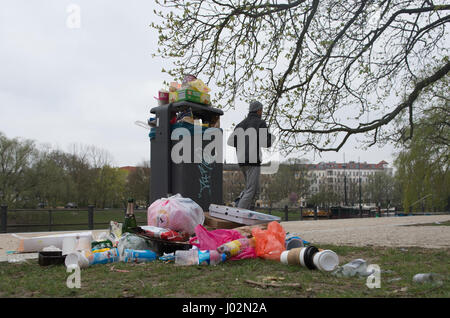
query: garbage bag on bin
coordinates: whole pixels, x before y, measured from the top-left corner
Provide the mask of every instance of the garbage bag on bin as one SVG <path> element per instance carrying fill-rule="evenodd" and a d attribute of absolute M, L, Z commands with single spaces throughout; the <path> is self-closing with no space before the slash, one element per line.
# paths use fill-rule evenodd
<path fill-rule="evenodd" d="M 182 233 L 186 233 L 190 235 L 195 234 L 195 227 L 200 224 L 202 225 L 205 219 L 203 210 L 196 202 L 189 198 L 185 198 L 178 194 L 177 194 L 168 198 L 161 198 L 152 203 L 147 212 L 148 222 L 148 226 L 153 226 L 170 229 Z"/>

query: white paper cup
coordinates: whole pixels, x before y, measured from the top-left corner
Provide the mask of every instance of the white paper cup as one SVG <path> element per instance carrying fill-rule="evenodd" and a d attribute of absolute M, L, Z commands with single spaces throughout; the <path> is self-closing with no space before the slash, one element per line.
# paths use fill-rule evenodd
<path fill-rule="evenodd" d="M 66 237 L 63 239 L 62 246 L 62 255 L 67 255 L 71 253 L 75 252 L 77 244 L 77 239 L 74 237 Z"/>
<path fill-rule="evenodd" d="M 280 256 L 280 262 L 283 264 L 288 264 L 287 258 L 289 251 L 283 251 Z"/>
<path fill-rule="evenodd" d="M 336 253 L 330 250 L 325 250 L 315 254 L 313 258 L 313 261 L 316 267 L 321 271 L 330 272 L 336 269 L 339 263 L 339 259 Z"/>

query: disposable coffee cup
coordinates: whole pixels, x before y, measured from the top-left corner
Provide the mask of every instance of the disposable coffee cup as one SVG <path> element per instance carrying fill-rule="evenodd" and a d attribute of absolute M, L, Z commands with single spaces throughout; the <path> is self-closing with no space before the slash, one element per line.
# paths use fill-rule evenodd
<path fill-rule="evenodd" d="M 66 237 L 63 239 L 62 246 L 62 255 L 67 255 L 76 251 L 77 241 L 78 240 L 74 237 Z"/>
<path fill-rule="evenodd" d="M 287 264 L 288 264 L 287 256 L 288 256 L 289 251 L 283 251 L 280 256 L 280 261 L 281 263 L 286 265 Z"/>
<path fill-rule="evenodd" d="M 306 247 L 302 247 L 304 248 L 301 248 L 299 256 L 300 264 L 301 266 L 306 267 L 304 260 L 305 254 L 307 248 Z"/>
<path fill-rule="evenodd" d="M 321 271 L 330 272 L 336 269 L 339 263 L 339 259 L 336 253 L 330 250 L 324 250 L 315 254 L 313 258 L 314 265 Z"/>
<path fill-rule="evenodd" d="M 300 248 L 293 248 L 295 249 L 287 250 L 283 251 L 280 255 L 280 262 L 284 264 L 295 265 L 301 265 L 300 254 L 302 249 Z"/>

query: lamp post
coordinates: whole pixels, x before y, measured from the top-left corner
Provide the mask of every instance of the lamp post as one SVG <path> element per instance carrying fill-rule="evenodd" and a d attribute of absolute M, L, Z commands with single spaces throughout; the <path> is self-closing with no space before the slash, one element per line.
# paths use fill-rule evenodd
<path fill-rule="evenodd" d="M 346 179 L 347 181 L 346 174 L 346 167 L 345 156 L 345 152 L 344 155 L 344 162 L 343 166 L 344 170 L 344 200 L 345 206 L 349 205 L 347 203 L 347 184 Z"/>
<path fill-rule="evenodd" d="M 358 169 L 359 185 L 359 209 L 360 217 L 362 217 L 362 213 L 361 196 L 361 180 L 360 163 L 360 158 L 358 158 Z"/>

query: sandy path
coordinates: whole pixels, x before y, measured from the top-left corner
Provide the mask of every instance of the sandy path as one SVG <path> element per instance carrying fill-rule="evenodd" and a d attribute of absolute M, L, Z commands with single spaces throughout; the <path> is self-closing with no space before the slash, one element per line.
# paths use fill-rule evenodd
<path fill-rule="evenodd" d="M 422 224 L 438 222 L 450 221 L 450 215 L 439 215 L 435 216 L 421 216 L 399 217 L 341 219 L 337 220 L 302 221 L 284 222 L 281 223 L 287 232 L 298 233 L 303 239 L 316 244 L 328 244 L 362 246 L 370 245 L 379 246 L 414 246 L 430 248 L 450 248 L 450 226 L 406 226 L 404 225 Z"/>

